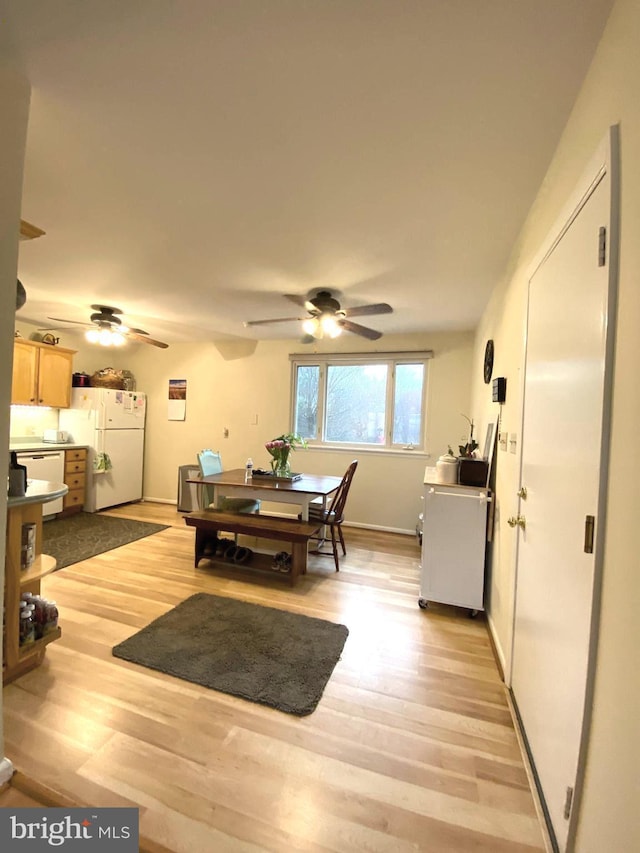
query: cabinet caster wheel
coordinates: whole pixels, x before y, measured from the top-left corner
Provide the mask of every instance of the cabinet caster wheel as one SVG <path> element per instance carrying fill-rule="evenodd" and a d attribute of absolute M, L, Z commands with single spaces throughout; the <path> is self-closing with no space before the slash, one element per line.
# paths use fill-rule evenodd
<path fill-rule="evenodd" d="M 474 619 L 477 617 L 479 611 L 476 609 L 471 609 L 469 612 L 469 618 Z"/>
<path fill-rule="evenodd" d="M 428 607 L 428 601 L 422 598 L 418 598 L 418 605 L 420 609 L 427 609 Z"/>

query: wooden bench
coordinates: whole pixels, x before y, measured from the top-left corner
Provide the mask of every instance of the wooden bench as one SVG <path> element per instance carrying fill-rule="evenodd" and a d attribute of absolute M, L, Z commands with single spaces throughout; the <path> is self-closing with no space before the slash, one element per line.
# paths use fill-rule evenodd
<path fill-rule="evenodd" d="M 316 522 L 308 522 L 259 514 L 225 512 L 212 509 L 185 515 L 185 524 L 195 527 L 195 568 L 203 557 L 213 559 L 217 549 L 219 532 L 248 535 L 290 543 L 291 547 L 291 571 L 282 576 L 289 578 L 292 586 L 295 582 L 299 574 L 306 574 L 308 541 L 318 530 L 321 525 Z M 254 552 L 253 557 L 246 567 L 271 570 L 272 557 Z M 208 549 L 212 555 L 207 555 Z"/>

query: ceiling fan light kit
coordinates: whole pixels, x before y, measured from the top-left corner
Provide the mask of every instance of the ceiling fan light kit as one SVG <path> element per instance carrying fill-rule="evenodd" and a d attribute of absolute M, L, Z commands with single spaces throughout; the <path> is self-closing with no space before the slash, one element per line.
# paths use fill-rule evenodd
<path fill-rule="evenodd" d="M 306 335 L 309 335 L 316 339 L 321 339 L 326 336 L 332 338 L 336 338 L 342 333 L 342 329 L 337 319 L 330 315 L 324 314 L 317 317 L 309 318 L 303 321 L 302 328 Z"/>
<path fill-rule="evenodd" d="M 122 346 L 129 339 L 161 348 L 168 348 L 168 344 L 149 337 L 145 330 L 126 327 L 117 315 L 122 314 L 120 309 L 102 305 L 91 305 L 95 312 L 90 315 L 90 323 L 66 319 L 49 317 L 48 319 L 58 322 L 69 323 L 75 325 L 90 327 L 85 334 L 86 340 L 91 343 L 106 346 Z M 47 331 L 47 329 L 41 329 L 38 331 Z"/>
<path fill-rule="evenodd" d="M 349 317 L 392 313 L 392 307 L 386 303 L 379 303 L 346 309 L 342 309 L 339 302 L 327 290 L 322 290 L 313 295 L 305 297 L 294 294 L 284 294 L 286 298 L 308 311 L 310 318 L 294 317 L 249 321 L 243 323 L 247 327 L 282 322 L 301 322 L 304 334 L 303 342 L 307 343 L 326 337 L 337 338 L 344 330 L 371 340 L 376 340 L 382 336 L 382 332 L 352 322 Z"/>
<path fill-rule="evenodd" d="M 104 346 L 121 346 L 125 343 L 125 339 L 124 335 L 117 331 L 112 331 L 111 329 L 104 327 L 106 328 L 89 329 L 85 334 L 85 339 L 91 343 L 98 344 Z"/>

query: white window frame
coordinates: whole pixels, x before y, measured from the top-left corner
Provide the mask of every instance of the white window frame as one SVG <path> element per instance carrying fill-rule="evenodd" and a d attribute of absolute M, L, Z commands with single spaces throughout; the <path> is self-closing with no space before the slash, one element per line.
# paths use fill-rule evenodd
<path fill-rule="evenodd" d="M 308 440 L 309 448 L 340 450 L 352 450 L 391 453 L 426 452 L 427 415 L 428 361 L 434 356 L 431 350 L 420 351 L 320 354 L 293 353 L 289 356 L 291 363 L 291 383 L 290 430 L 295 430 L 298 368 L 304 366 L 316 366 L 320 369 L 317 413 L 319 438 Z M 386 363 L 389 372 L 386 393 L 385 430 L 385 443 L 349 443 L 328 441 L 324 439 L 326 408 L 326 381 L 329 366 L 350 365 L 377 365 Z M 393 444 L 393 417 L 395 402 L 395 390 L 396 366 L 404 364 L 423 363 L 424 373 L 421 406 L 421 433 L 419 443 L 411 445 Z"/>

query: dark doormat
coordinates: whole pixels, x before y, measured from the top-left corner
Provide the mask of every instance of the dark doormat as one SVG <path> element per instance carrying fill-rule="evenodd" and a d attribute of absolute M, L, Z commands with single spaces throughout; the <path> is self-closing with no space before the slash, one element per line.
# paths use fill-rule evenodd
<path fill-rule="evenodd" d="M 112 649 L 114 656 L 226 693 L 301 716 L 309 714 L 315 709 L 340 655 L 349 632 L 346 626 L 281 610 L 199 592 Z"/>
<path fill-rule="evenodd" d="M 43 526 L 43 551 L 56 559 L 58 569 L 65 567 L 166 529 L 168 525 L 163 525 L 89 513 L 81 512 L 67 517 L 45 522 Z"/>

